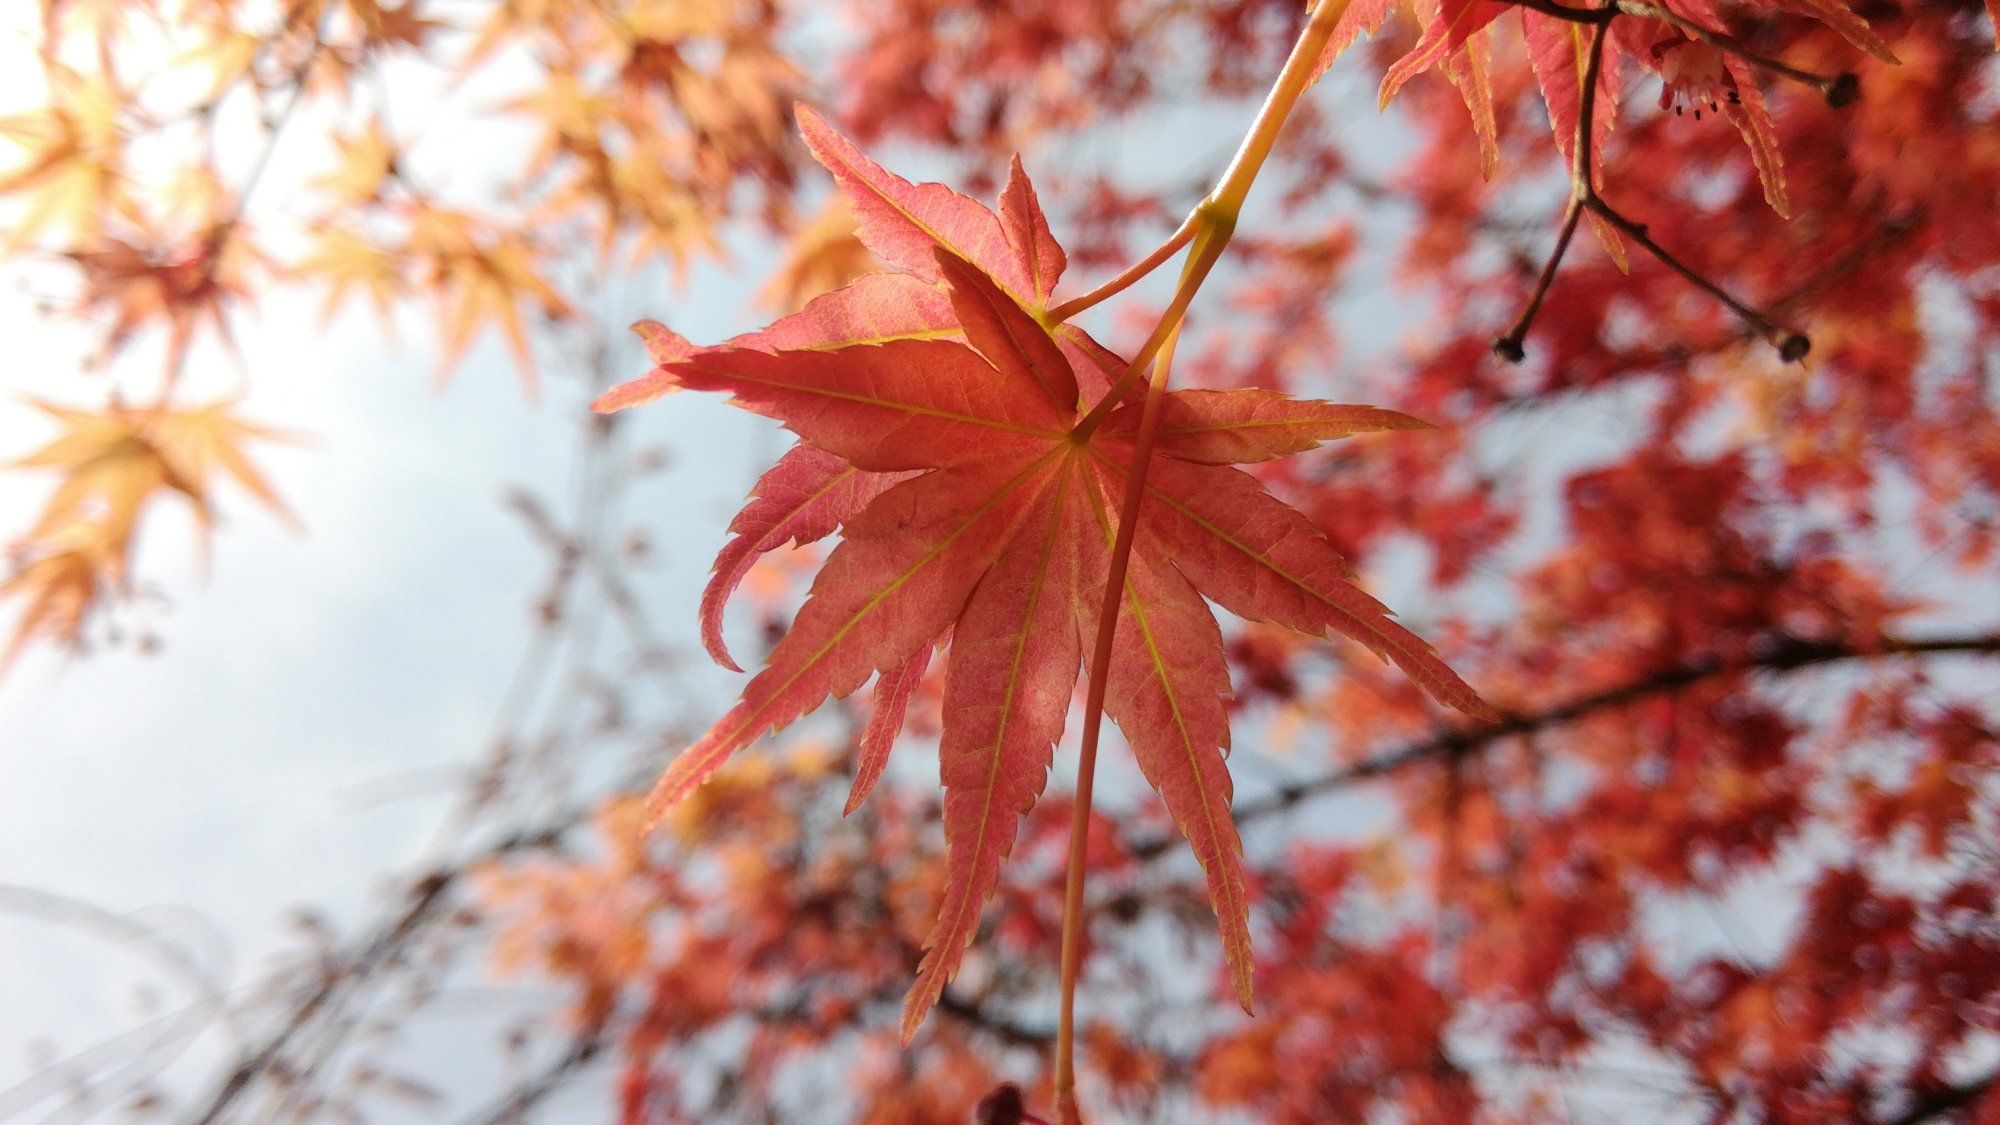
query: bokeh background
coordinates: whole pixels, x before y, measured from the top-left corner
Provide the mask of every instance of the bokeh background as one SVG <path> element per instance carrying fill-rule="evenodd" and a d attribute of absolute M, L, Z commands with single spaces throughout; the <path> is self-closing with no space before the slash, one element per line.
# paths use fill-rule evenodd
<path fill-rule="evenodd" d="M 990 197 L 1007 153 L 1021 151 L 1073 256 L 1067 294 L 1109 275 L 1171 229 L 1233 152 L 1301 19 L 1295 3 L 505 3 L 41 3 L 0 16 L 0 213 L 9 225 L 0 313 L 0 456 L 28 456 L 60 431 L 39 400 L 93 412 L 216 404 L 286 435 L 247 446 L 291 519 L 218 473 L 197 504 L 166 486 L 76 615 L 30 633 L 0 684 L 0 1118 L 959 1121 L 996 1081 L 1044 1084 L 1069 743 L 964 978 L 923 1039 L 899 1046 L 893 1016 L 936 890 L 935 691 L 921 703 L 878 813 L 842 823 L 835 814 L 862 700 L 775 741 L 644 856 L 618 844 L 630 794 L 731 702 L 738 681 L 700 656 L 693 609 L 730 514 L 787 435 L 693 394 L 601 421 L 587 403 L 649 362 L 623 325 L 650 316 L 705 344 L 751 329 L 873 266 L 789 127 L 794 97 L 824 106 L 890 168 Z M 1991 1114 L 2000 974 L 1994 893 L 1995 558 L 2000 160 L 1991 19 L 1971 5 L 1856 8 L 1902 63 L 1873 60 L 1853 12 L 1747 5 L 1716 18 L 1744 44 L 1818 73 L 1859 72 L 1865 97 L 1843 112 L 1805 85 L 1729 68 L 1665 22 L 1623 17 L 1604 188 L 1711 280 L 1813 336 L 1812 362 L 1788 366 L 1726 309 L 1632 246 L 1628 277 L 1584 227 L 1516 368 L 1491 358 L 1552 243 L 1568 179 L 1547 119 L 1562 85 L 1528 56 L 1551 32 L 1510 12 L 1378 110 L 1377 84 L 1437 10 L 1373 8 L 1381 25 L 1313 90 L 1192 323 L 1178 378 L 1407 408 L 1442 430 L 1345 442 L 1267 474 L 1357 560 L 1365 583 L 1518 721 L 1510 733 L 1468 734 L 1357 650 L 1230 624 L 1239 802 L 1259 887 L 1260 1019 L 1231 1012 L 1193 862 L 1152 847 L 1166 825 L 1129 762 L 1106 762 L 1104 859 L 1086 1092 L 1107 1120 L 1935 1120 Z M 804 593 L 813 551 L 769 563 L 729 621 L 736 652 L 757 652 Z M 0 471 L 15 577 L 54 548 L 40 520 L 59 470 Z M 1743 136 L 1760 86 L 1788 171 L 1792 220 L 1773 214 Z M 1086 318 L 1114 348 L 1138 343 L 1170 289 L 1171 269 Z M 373 250 L 341 265 L 316 256 L 347 235 Z"/>

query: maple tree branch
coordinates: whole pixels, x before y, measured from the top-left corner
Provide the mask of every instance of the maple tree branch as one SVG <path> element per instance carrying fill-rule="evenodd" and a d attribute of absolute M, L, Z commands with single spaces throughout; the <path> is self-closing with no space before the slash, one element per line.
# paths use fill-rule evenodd
<path fill-rule="evenodd" d="M 1619 13 L 1615 4 L 1596 8 L 1576 8 L 1550 0 L 1500 0 L 1506 3 L 1562 21 L 1592 26 L 1603 26 L 1613 21 Z"/>
<path fill-rule="evenodd" d="M 1785 362 L 1799 362 L 1810 352 L 1811 342 L 1805 335 L 1780 328 L 1761 312 L 1745 303 L 1676 258 L 1650 237 L 1645 226 L 1631 220 L 1613 208 L 1593 191 L 1583 205 L 1626 234 L 1664 265 L 1735 313 L 1757 336 L 1773 347 Z"/>
<path fill-rule="evenodd" d="M 1884 1125 L 1923 1125 L 1959 1110 L 1977 1107 L 2000 1087 L 2000 1069 L 1966 1082 L 1935 1089 L 1918 1097 L 1910 1108 L 1901 1114 L 1887 1120 Z"/>
<path fill-rule="evenodd" d="M 1153 251 L 1108 281 L 1085 294 L 1056 306 L 1047 314 L 1053 323 L 1062 323 L 1116 295 L 1149 275 L 1191 241 L 1198 231 L 1197 212 L 1190 212 L 1179 227 Z"/>
<path fill-rule="evenodd" d="M 605 1027 L 599 1026 L 583 1031 L 574 1038 L 567 1049 L 529 1076 L 508 1089 L 492 1104 L 460 1119 L 466 1125 L 506 1125 L 526 1120 L 527 1112 L 560 1089 L 563 1082 L 595 1061 L 610 1045 L 610 1037 Z"/>
<path fill-rule="evenodd" d="M 1608 20 L 1596 28 L 1589 47 L 1587 62 L 1580 84 L 1578 117 L 1573 142 L 1574 157 L 1571 169 L 1572 198 L 1579 203 L 1587 201 L 1594 192 L 1595 170 L 1593 162 L 1594 128 L 1597 111 L 1604 52 L 1611 25 Z"/>
<path fill-rule="evenodd" d="M 257 1048 L 243 1053 L 203 1108 L 189 1119 L 199 1124 L 220 1121 L 255 1079 L 271 1071 L 293 1040 L 305 1030 L 320 1012 L 335 1003 L 349 984 L 364 979 L 400 954 L 413 937 L 441 913 L 450 890 L 484 863 L 515 852 L 552 847 L 588 816 L 580 809 L 543 827 L 510 834 L 462 863 L 436 868 L 416 878 L 406 890 L 405 905 L 344 957 L 338 958 L 321 972 L 319 983 L 300 998 L 277 1028 Z"/>
<path fill-rule="evenodd" d="M 226 215 L 213 224 L 203 239 L 201 269 L 192 290 L 200 293 L 215 283 L 220 274 L 222 256 L 235 232 L 241 227 L 250 198 L 271 165 L 287 124 L 294 118 L 307 90 L 310 72 L 326 47 L 326 27 L 334 9 L 329 5 L 314 25 L 311 42 L 303 58 L 292 69 L 285 101 L 275 114 L 265 114 L 260 121 L 267 134 L 264 146 L 255 159 Z M 186 368 L 187 341 L 183 340 L 170 351 L 158 401 L 163 405 L 172 397 Z M 305 5 L 296 4 L 286 18 L 287 28 Z M 218 303 L 216 314 L 219 325 L 222 313 Z"/>
<path fill-rule="evenodd" d="M 1847 277 L 1879 253 L 1906 240 L 1929 218 L 1923 207 L 1891 214 L 1865 236 L 1858 239 L 1806 278 L 1798 282 L 1767 307 L 1771 314 L 1786 315 L 1800 308 L 1826 288 Z M 1755 333 L 1739 325 L 1700 342 L 1677 341 L 1616 351 L 1616 368 L 1627 373 L 1651 370 L 1663 364 L 1678 364 L 1753 340 Z M 1586 388 L 1567 388 L 1554 392 L 1525 392 L 1500 396 L 1490 401 L 1493 409 L 1504 411 L 1536 409 L 1615 382 L 1615 378 Z"/>
<path fill-rule="evenodd" d="M 1607 13 L 1583 22 L 1595 25 L 1580 86 L 1579 106 L 1570 172 L 1571 197 L 1556 244 L 1525 307 L 1508 331 L 1494 340 L 1493 351 L 1505 361 L 1517 363 L 1525 359 L 1524 341 L 1573 239 L 1578 209 L 1585 210 L 1635 241 L 1661 263 L 1732 311 L 1759 337 L 1776 350 L 1784 362 L 1799 362 L 1810 352 L 1810 341 L 1805 335 L 1778 327 L 1770 318 L 1679 260 L 1650 237 L 1645 226 L 1629 219 L 1605 201 L 1596 186 L 1592 149 L 1604 48 L 1614 18 L 1625 11 L 1626 0 L 1612 0 L 1603 7 L 1585 10 L 1563 8 L 1567 12 Z M 1535 4 L 1551 4 L 1551 0 L 1534 0 Z"/>
<path fill-rule="evenodd" d="M 1604 48 L 1615 8 L 1608 6 L 1591 11 L 1605 13 L 1605 18 L 1597 21 L 1590 45 L 1586 70 L 1582 80 L 1578 118 L 1572 142 L 1571 179 L 1571 198 L 1566 207 L 1557 241 L 1540 274 L 1535 289 L 1511 328 L 1493 343 L 1494 352 L 1509 362 L 1518 363 L 1525 358 L 1524 339 L 1550 288 L 1573 239 L 1584 205 L 1593 192 L 1592 150 L 1598 83 Z"/>
<path fill-rule="evenodd" d="M 1753 50 L 1732 35 L 1707 28 L 1648 0 L 1616 0 L 1600 8 L 1576 8 L 1551 0 L 1500 0 L 1550 18 L 1583 25 L 1605 27 L 1621 15 L 1666 23 L 1690 37 L 1779 76 L 1814 89 L 1833 107 L 1842 108 L 1853 103 L 1859 96 L 1858 75 L 1847 71 L 1827 75 L 1802 69 Z"/>
<path fill-rule="evenodd" d="M 1525 358 L 1523 341 L 1552 284 L 1576 231 L 1584 203 L 1592 191 L 1591 158 L 1596 96 L 1604 46 L 1614 8 L 1592 9 L 1607 14 L 1598 22 L 1590 46 L 1589 60 L 1583 81 L 1577 127 L 1572 146 L 1571 182 L 1572 196 L 1566 207 L 1557 241 L 1540 274 L 1535 289 L 1511 328 L 1493 343 L 1494 351 L 1509 362 L 1519 363 Z"/>
<path fill-rule="evenodd" d="M 1536 286 L 1521 312 L 1507 332 L 1495 340 L 1493 346 L 1494 352 L 1512 364 L 1525 360 L 1524 339 L 1548 292 L 1576 231 L 1583 208 L 1577 200 L 1572 199 L 1567 203 L 1556 243 L 1539 274 Z"/>
<path fill-rule="evenodd" d="M 1269 796 L 1236 809 L 1238 826 L 1287 811 L 1302 802 L 1425 763 L 1462 758 L 1514 737 L 1560 727 L 1607 711 L 1723 677 L 1761 671 L 1786 673 L 1837 663 L 1899 657 L 2000 654 L 2000 634 L 1978 634 L 1911 640 L 1891 638 L 1872 645 L 1784 637 L 1750 659 L 1695 658 L 1537 712 L 1513 714 L 1500 723 L 1448 730 L 1362 760 L 1313 779 L 1284 786 Z M 1147 861 L 1169 852 L 1178 838 L 1163 835 L 1133 846 L 1133 857 Z"/>
<path fill-rule="evenodd" d="M 1733 36 L 1707 28 L 1649 0 L 1613 0 L 1612 8 L 1622 14 L 1666 23 L 1687 35 L 1723 52 L 1733 55 L 1759 68 L 1814 89 L 1834 108 L 1842 108 L 1853 103 L 1859 96 L 1858 75 L 1845 71 L 1832 75 L 1824 75 L 1792 66 L 1780 60 L 1754 51 Z"/>
<path fill-rule="evenodd" d="M 954 994 L 947 989 L 940 996 L 935 1009 L 956 1020 L 1014 1046 L 1034 1048 L 1046 1047 L 1057 1038 L 1057 1033 L 1048 1029 L 1019 1022 L 986 1009 L 976 1002 Z"/>
<path fill-rule="evenodd" d="M 1184 226 L 1192 226 L 1193 249 L 1173 298 L 1145 345 L 1106 394 L 1072 431 L 1078 440 L 1087 439 L 1134 386 L 1170 332 L 1175 329 L 1194 296 L 1226 248 L 1246 198 L 1298 100 L 1314 80 L 1316 65 L 1350 0 L 1318 0 L 1244 141 L 1212 192 L 1195 207 Z"/>
<path fill-rule="evenodd" d="M 1196 237 L 1195 249 L 1183 269 L 1182 278 L 1167 308 L 1145 343 L 1130 362 L 1122 375 L 1071 431 L 1072 441 L 1085 442 L 1121 402 L 1136 382 L 1138 375 L 1150 367 L 1170 338 L 1178 332 L 1186 311 L 1203 281 L 1221 255 L 1229 236 L 1228 226 L 1219 228 L 1208 224 L 1223 222 L 1218 219 L 1207 219 Z M 1205 213 L 1198 207 L 1196 215 Z"/>

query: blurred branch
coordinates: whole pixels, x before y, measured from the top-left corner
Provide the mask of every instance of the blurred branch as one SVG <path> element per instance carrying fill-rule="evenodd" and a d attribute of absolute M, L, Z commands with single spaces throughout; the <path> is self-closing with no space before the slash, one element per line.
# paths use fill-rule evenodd
<path fill-rule="evenodd" d="M 1496 411 L 1524 410 L 1573 399 L 1577 393 L 1604 389 L 1626 379 L 1651 373 L 1663 365 L 1679 364 L 1757 339 L 1755 332 L 1739 322 L 1734 330 L 1697 344 L 1675 341 L 1642 349 L 1606 350 L 1610 360 L 1605 369 L 1615 376 L 1549 390 L 1504 395 L 1490 401 Z M 1794 314 L 1813 297 L 1853 274 L 1880 253 L 1903 243 L 1921 228 L 1930 217 L 1925 207 L 1918 206 L 1886 216 L 1875 228 L 1770 303 L 1768 310 L 1774 316 Z"/>
<path fill-rule="evenodd" d="M 1780 639 L 1758 655 L 1747 659 L 1693 658 L 1626 683 L 1536 712 L 1515 714 L 1502 723 L 1453 730 L 1365 759 L 1312 780 L 1282 787 L 1272 795 L 1238 808 L 1234 817 L 1240 825 L 1283 812 L 1307 800 L 1424 763 L 1462 759 L 1512 738 L 1567 724 L 1649 698 L 1672 693 L 1708 681 L 1759 671 L 1786 673 L 1843 662 L 1922 656 L 2000 654 L 2000 633 L 1911 640 L 1891 638 L 1866 646 L 1840 641 L 1815 641 L 1788 637 Z M 1132 853 L 1139 859 L 1153 859 L 1169 851 L 1179 838 L 1161 836 L 1136 844 Z"/>
<path fill-rule="evenodd" d="M 938 1010 L 967 1025 L 989 1033 L 1012 1045 L 1035 1048 L 1045 1047 L 1054 1041 L 1056 1034 L 1054 1029 L 1020 1023 L 1009 1017 L 986 1010 L 977 1003 L 954 994 L 947 989 L 941 996 L 936 1006 Z"/>
<path fill-rule="evenodd" d="M 589 813 L 580 809 L 576 814 L 537 829 L 513 833 L 456 865 L 437 868 L 419 877 L 407 888 L 404 907 L 357 944 L 352 953 L 332 960 L 321 969 L 319 982 L 294 1004 L 275 1030 L 257 1046 L 242 1053 L 206 1105 L 190 1119 L 202 1123 L 219 1121 L 257 1079 L 270 1072 L 295 1039 L 350 986 L 366 979 L 394 958 L 441 912 L 449 892 L 468 873 L 491 860 L 520 851 L 552 848 Z"/>
<path fill-rule="evenodd" d="M 462 1119 L 465 1125 L 502 1125 L 526 1120 L 527 1112 L 559 1089 L 566 1080 L 595 1061 L 610 1043 L 606 1028 L 600 1026 L 581 1033 L 573 1039 L 568 1049 L 528 1077 L 505 1092 L 497 1102 Z"/>
<path fill-rule="evenodd" d="M 10 914 L 96 934 L 161 966 L 193 992 L 193 1002 L 125 1033 L 86 1049 L 0 1091 L 0 1118 L 22 1113 L 69 1088 L 79 1097 L 88 1097 L 91 1088 L 109 1085 L 121 1073 L 134 1075 L 137 1082 L 169 1063 L 210 1023 L 220 1017 L 231 1034 L 235 1033 L 222 986 L 191 952 L 159 929 L 132 917 L 62 894 L 26 886 L 0 885 L 0 914 Z"/>
<path fill-rule="evenodd" d="M 1962 1084 L 1946 1086 L 1919 1097 L 1911 1108 L 1898 1116 L 1888 1119 L 1885 1125 L 1919 1125 L 1938 1120 L 1957 1111 L 1976 1108 L 1982 1105 L 2000 1084 L 2000 1069 Z"/>

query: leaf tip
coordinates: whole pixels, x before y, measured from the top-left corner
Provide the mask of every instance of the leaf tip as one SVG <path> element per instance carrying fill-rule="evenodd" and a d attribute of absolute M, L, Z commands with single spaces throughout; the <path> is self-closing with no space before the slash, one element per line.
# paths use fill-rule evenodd
<path fill-rule="evenodd" d="M 704 638 L 706 649 L 714 663 L 727 670 L 741 675 L 745 671 L 733 658 L 718 635 L 711 643 L 708 638 Z"/>
<path fill-rule="evenodd" d="M 605 392 L 592 401 L 590 409 L 597 414 L 610 414 L 663 397 L 681 390 L 678 378 L 662 368 L 656 368 L 645 375 L 622 384 Z"/>
<path fill-rule="evenodd" d="M 1239 952 L 1232 951 L 1233 955 L 1228 958 L 1231 981 L 1236 1000 L 1246 1015 L 1254 1016 L 1254 994 L 1253 971 L 1247 947 Z"/>
<path fill-rule="evenodd" d="M 792 105 L 794 119 L 801 137 L 823 165 L 826 161 L 820 149 L 840 136 L 815 107 L 802 100 L 797 100 Z"/>
<path fill-rule="evenodd" d="M 629 327 L 643 341 L 654 364 L 661 365 L 684 361 L 692 357 L 697 349 L 690 341 L 660 322 L 649 319 L 640 319 Z"/>
<path fill-rule="evenodd" d="M 1468 689 L 1464 696 L 1452 704 L 1455 708 L 1473 718 L 1490 723 L 1505 723 L 1508 719 L 1507 714 L 1487 701 L 1475 691 Z"/>
<path fill-rule="evenodd" d="M 932 978 L 920 970 L 919 979 L 907 998 L 900 1029 L 901 1043 L 908 1045 L 927 1018 L 942 990 L 943 982 Z"/>

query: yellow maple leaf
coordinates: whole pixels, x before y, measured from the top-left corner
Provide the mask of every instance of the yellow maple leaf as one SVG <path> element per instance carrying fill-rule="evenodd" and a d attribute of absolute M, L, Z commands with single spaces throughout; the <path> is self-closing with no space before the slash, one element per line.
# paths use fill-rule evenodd
<path fill-rule="evenodd" d="M 332 137 L 340 159 L 334 170 L 321 176 L 314 181 L 316 187 L 329 195 L 338 206 L 351 207 L 371 202 L 378 198 L 385 183 L 395 173 L 398 148 L 378 120 L 355 132 L 339 132 Z"/>
<path fill-rule="evenodd" d="M 58 434 L 7 468 L 54 471 L 61 477 L 32 526 L 11 550 L 22 562 L 0 587 L 0 599 L 21 599 L 24 605 L 0 665 L 2 671 L 28 642 L 41 637 L 75 645 L 91 609 L 107 591 L 125 585 L 137 528 L 154 500 L 170 492 L 188 500 L 201 530 L 201 547 L 205 560 L 215 519 L 210 499 L 217 479 L 228 477 L 289 523 L 297 522 L 262 472 L 250 461 L 245 448 L 254 441 L 295 440 L 294 436 L 238 418 L 233 401 L 180 410 L 160 406 L 133 408 L 116 401 L 97 411 L 31 399 L 29 403 L 59 425 Z"/>
<path fill-rule="evenodd" d="M 346 228 L 334 227 L 319 232 L 310 251 L 290 267 L 291 274 L 321 282 L 329 288 L 321 310 L 323 318 L 329 318 L 357 291 L 365 292 L 382 322 L 389 325 L 394 304 L 407 289 L 403 259 L 393 250 L 387 249 Z"/>
<path fill-rule="evenodd" d="M 90 607 L 95 603 L 120 554 L 104 541 L 104 529 L 97 524 L 74 524 L 42 542 L 26 561 L 0 584 L 0 601 L 20 599 L 23 605 L 5 649 L 0 651 L 0 674 L 8 670 L 31 642 L 41 639 L 75 647 L 79 642 Z"/>
<path fill-rule="evenodd" d="M 852 210 L 842 197 L 832 196 L 817 215 L 794 232 L 782 263 L 759 293 L 760 302 L 778 313 L 788 313 L 803 307 L 810 299 L 846 284 L 865 273 L 883 268 L 858 238 Z"/>
<path fill-rule="evenodd" d="M 535 384 L 535 371 L 522 306 L 531 304 L 548 319 L 564 319 L 571 315 L 570 307 L 540 274 L 537 251 L 523 234 L 491 230 L 467 213 L 428 208 L 419 217 L 410 236 L 409 251 L 425 262 L 425 284 L 437 294 L 442 313 L 443 353 L 438 377 L 442 382 L 469 348 L 473 339 L 489 322 L 497 324 L 507 340 L 531 394 Z"/>
<path fill-rule="evenodd" d="M 0 174 L 0 195 L 21 195 L 24 207 L 8 243 L 15 248 L 31 245 L 43 232 L 51 232 L 74 243 L 92 243 L 101 232 L 106 218 L 114 214 L 132 215 L 132 205 L 126 197 L 123 168 L 124 138 L 118 114 L 131 97 L 108 71 L 87 76 L 57 63 L 48 65 L 49 103 L 41 109 L 0 118 L 0 135 L 23 151 L 23 160 Z"/>

